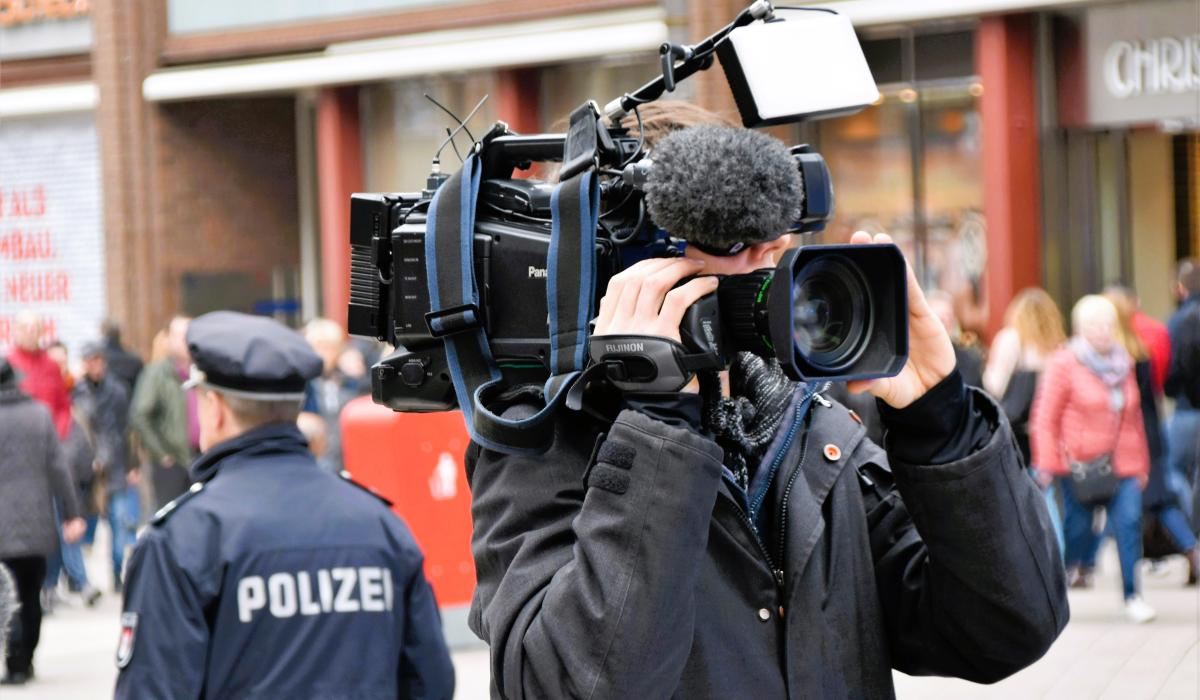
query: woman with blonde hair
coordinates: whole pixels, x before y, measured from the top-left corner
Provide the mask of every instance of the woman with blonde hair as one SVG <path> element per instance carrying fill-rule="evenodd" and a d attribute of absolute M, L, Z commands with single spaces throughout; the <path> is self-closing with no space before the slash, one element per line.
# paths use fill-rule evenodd
<path fill-rule="evenodd" d="M 1166 445 L 1161 429 L 1157 397 L 1154 387 L 1151 353 L 1136 331 L 1133 320 L 1137 310 L 1137 301 L 1132 291 L 1124 287 L 1114 285 L 1106 288 L 1104 296 L 1116 307 L 1118 321 L 1117 334 L 1122 345 L 1134 360 L 1134 369 L 1139 391 L 1143 421 L 1150 463 L 1148 480 L 1142 496 L 1142 508 L 1146 521 L 1143 531 L 1147 557 L 1156 559 L 1178 553 L 1186 557 L 1189 564 L 1189 581 L 1194 581 L 1200 568 L 1200 547 L 1180 506 L 1178 492 L 1168 485 L 1169 469 L 1166 460 Z"/>
<path fill-rule="evenodd" d="M 1035 468 L 1044 476 L 1055 478 L 1063 493 L 1065 508 L 1066 566 L 1076 580 L 1086 581 L 1095 565 L 1096 535 L 1092 528 L 1094 510 L 1103 507 L 1118 547 L 1127 618 L 1136 623 L 1149 622 L 1156 613 L 1139 595 L 1135 567 L 1141 556 L 1141 494 L 1150 468 L 1140 398 L 1131 355 L 1121 343 L 1117 310 L 1107 298 L 1091 294 L 1080 299 L 1072 310 L 1073 338 L 1050 358 L 1040 379 L 1030 425 Z"/>
<path fill-rule="evenodd" d="M 1004 319 L 1004 326 L 994 337 L 983 374 L 983 388 L 1000 401 L 1028 466 L 1031 458 L 1028 433 L 1028 423 L 1038 378 L 1048 359 L 1066 340 L 1062 316 L 1056 304 L 1046 291 L 1040 288 L 1032 287 L 1021 290 L 1008 305 Z"/>

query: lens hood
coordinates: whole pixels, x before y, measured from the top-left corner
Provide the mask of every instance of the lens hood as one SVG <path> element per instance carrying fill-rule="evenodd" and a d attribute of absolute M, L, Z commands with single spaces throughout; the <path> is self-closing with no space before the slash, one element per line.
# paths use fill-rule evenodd
<path fill-rule="evenodd" d="M 907 277 L 904 259 L 898 248 L 890 243 L 865 245 L 808 245 L 786 251 L 777 267 L 769 291 L 768 306 L 769 332 L 776 356 L 786 373 L 794 379 L 819 379 L 843 381 L 894 376 L 904 367 L 908 352 L 907 315 Z"/>

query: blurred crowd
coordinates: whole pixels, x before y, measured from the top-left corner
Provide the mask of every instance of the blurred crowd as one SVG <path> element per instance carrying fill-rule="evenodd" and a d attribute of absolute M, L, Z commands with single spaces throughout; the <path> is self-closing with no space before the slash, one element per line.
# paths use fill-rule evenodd
<path fill-rule="evenodd" d="M 1105 536 L 1116 540 L 1127 616 L 1134 622 L 1152 621 L 1156 612 L 1141 596 L 1137 576 L 1138 560 L 1186 556 L 1193 586 L 1200 568 L 1200 490 L 1197 485 L 1200 456 L 1200 260 L 1181 262 L 1176 283 L 1180 307 L 1166 323 L 1141 312 L 1135 291 L 1119 285 L 1079 299 L 1069 313 L 1070 335 L 1062 312 L 1042 288 L 1022 290 L 1007 308 L 1004 325 L 988 347 L 959 327 L 952 298 L 933 292 L 928 301 L 951 333 L 964 381 L 995 396 L 1008 418 L 1031 475 L 1044 490 L 1072 587 L 1091 587 L 1099 545 Z M 104 322 L 95 341 L 83 344 L 75 358 L 60 341 L 43 342 L 40 318 L 20 313 L 14 325 L 14 345 L 0 362 L 0 551 L 0 558 L 16 583 L 22 607 L 8 645 L 6 683 L 29 679 L 42 616 L 71 595 L 90 607 L 104 594 L 89 579 L 83 560 L 101 522 L 110 533 L 113 592 L 120 593 L 125 556 L 148 515 L 190 488 L 188 467 L 200 450 L 195 391 L 182 388 L 191 368 L 186 338 L 189 317 L 176 316 L 156 336 L 147 362 L 124 346 L 116 323 Z M 309 384 L 298 424 L 323 469 L 337 473 L 342 467 L 339 415 L 348 402 L 371 391 L 367 369 L 379 358 L 379 345 L 351 339 L 337 322 L 316 318 L 303 328 L 305 338 L 323 361 L 323 373 Z M 1100 459 L 1115 478 L 1109 493 L 1083 495 L 1076 471 Z M 833 394 L 861 413 L 876 442 L 883 442 L 871 399 L 834 387 Z"/>
<path fill-rule="evenodd" d="M 20 606 L 6 652 L 5 683 L 24 683 L 32 676 L 32 655 L 37 645 L 42 615 L 71 600 L 93 607 L 104 594 L 89 578 L 84 562 L 103 522 L 109 533 L 113 593 L 121 593 L 125 559 L 139 528 L 154 512 L 186 491 L 192 483 L 187 469 L 200 452 L 196 392 L 182 388 L 191 366 L 186 339 L 189 318 L 177 315 L 156 335 L 146 362 L 123 344 L 117 323 L 103 322 L 96 340 L 82 344 L 75 358 L 61 341 L 43 338 L 42 319 L 24 312 L 14 319 L 13 346 L 0 359 L 0 545 L 0 560 L 15 580 Z M 379 347 L 367 341 L 350 340 L 338 322 L 318 318 L 305 325 L 304 336 L 324 362 L 323 373 L 309 384 L 298 424 L 323 469 L 336 473 L 342 470 L 338 417 L 347 402 L 370 391 L 367 369 L 378 357 Z"/>
<path fill-rule="evenodd" d="M 1100 294 L 1083 296 L 1069 310 L 1070 336 L 1062 313 L 1044 289 L 1032 288 L 1021 291 L 1008 306 L 1003 327 L 986 350 L 956 330 L 952 307 L 934 295 L 930 298 L 955 339 L 963 376 L 996 398 L 1007 415 L 1030 472 L 1044 490 L 1072 588 L 1090 588 L 1102 538 L 1114 538 L 1120 564 L 1126 615 L 1132 622 L 1150 622 L 1157 613 L 1141 595 L 1137 562 L 1148 558 L 1155 569 L 1167 556 L 1184 555 L 1189 567 L 1188 585 L 1196 585 L 1200 559 L 1196 536 L 1200 531 L 1200 489 L 1196 488 L 1200 458 L 1200 260 L 1188 259 L 1180 262 L 1175 285 L 1180 307 L 1166 322 L 1143 313 L 1134 289 L 1112 284 Z M 1107 487 L 1095 492 L 1095 481 L 1081 482 L 1084 472 L 1112 474 Z"/>

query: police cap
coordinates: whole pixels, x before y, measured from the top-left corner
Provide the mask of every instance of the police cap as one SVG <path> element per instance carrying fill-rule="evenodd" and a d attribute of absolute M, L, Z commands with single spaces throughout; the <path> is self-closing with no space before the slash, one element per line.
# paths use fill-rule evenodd
<path fill-rule="evenodd" d="M 230 395 L 259 400 L 299 400 L 303 398 L 308 381 L 321 373 L 324 364 L 300 334 L 269 318 L 228 311 L 217 311 L 197 317 L 188 324 L 187 342 L 192 361 L 192 375 L 185 387 L 203 385 Z"/>

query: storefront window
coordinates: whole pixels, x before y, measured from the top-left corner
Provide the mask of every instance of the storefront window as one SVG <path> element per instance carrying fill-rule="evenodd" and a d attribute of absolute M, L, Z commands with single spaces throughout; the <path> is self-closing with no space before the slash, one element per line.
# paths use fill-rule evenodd
<path fill-rule="evenodd" d="M 982 300 L 982 278 L 986 261 L 986 228 L 983 212 L 983 196 L 980 117 L 977 106 L 978 85 L 923 88 L 920 93 L 923 186 L 922 191 L 925 238 L 921 263 L 922 283 L 926 288 L 943 290 L 977 308 Z"/>
<path fill-rule="evenodd" d="M 835 217 L 821 236 L 820 243 L 847 243 L 854 232 L 889 233 L 910 257 L 915 253 L 911 145 L 905 104 L 892 94 L 879 103 L 849 117 L 821 122 L 819 136 L 820 150 L 825 157 L 833 178 L 835 195 Z"/>
<path fill-rule="evenodd" d="M 854 115 L 820 122 L 808 131 L 827 160 L 834 182 L 836 213 L 825 232 L 811 242 L 846 243 L 854 232 L 889 233 L 912 263 L 925 290 L 943 290 L 955 298 L 962 326 L 972 329 L 983 326 L 983 273 L 986 263 L 986 226 L 983 214 L 983 195 L 979 104 L 980 85 L 972 80 L 884 87 L 881 101 Z"/>

